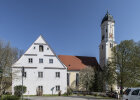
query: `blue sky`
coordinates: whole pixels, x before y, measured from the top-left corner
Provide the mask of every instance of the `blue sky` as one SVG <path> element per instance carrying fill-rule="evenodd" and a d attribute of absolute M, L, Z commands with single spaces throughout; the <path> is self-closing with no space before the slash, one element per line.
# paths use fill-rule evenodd
<path fill-rule="evenodd" d="M 91 56 L 97 57 L 97 61 L 99 58 L 99 46 L 101 38 L 101 32 L 100 27 L 101 21 L 105 14 L 107 10 L 112 14 L 115 20 L 115 38 L 117 43 L 120 43 L 120 41 L 125 40 L 132 39 L 136 41 L 140 41 L 140 0 L 0 0 L 0 39 L 6 41 L 10 41 L 12 46 L 21 49 L 26 50 L 36 39 L 41 33 L 51 46 L 54 51 L 58 54 L 68 55 Z"/>

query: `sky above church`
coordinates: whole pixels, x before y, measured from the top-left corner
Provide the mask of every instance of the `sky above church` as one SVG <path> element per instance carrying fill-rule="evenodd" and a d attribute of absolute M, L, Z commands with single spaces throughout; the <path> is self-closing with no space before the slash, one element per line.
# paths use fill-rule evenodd
<path fill-rule="evenodd" d="M 101 31 L 100 26 L 102 19 L 105 15 L 108 9 L 110 14 L 114 17 L 115 23 L 115 38 L 117 43 L 121 43 L 119 41 L 132 39 L 136 41 L 140 41 L 140 0 L 0 0 L 0 40 L 6 41 L 10 41 L 12 46 L 26 51 L 29 47 L 36 39 L 41 33 L 43 36 L 50 45 L 57 55 L 68 55 L 89 56 L 93 56 L 99 59 L 99 46 L 101 39 Z"/>

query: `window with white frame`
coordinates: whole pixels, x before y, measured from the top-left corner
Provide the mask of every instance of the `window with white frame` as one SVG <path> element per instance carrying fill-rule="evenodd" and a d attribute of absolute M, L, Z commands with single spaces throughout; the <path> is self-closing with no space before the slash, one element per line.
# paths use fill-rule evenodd
<path fill-rule="evenodd" d="M 39 58 L 39 63 L 43 63 L 43 58 Z"/>
<path fill-rule="evenodd" d="M 53 63 L 53 59 L 49 59 L 49 63 Z"/>
<path fill-rule="evenodd" d="M 58 84 L 56 87 L 56 91 L 60 91 L 60 86 Z"/>
<path fill-rule="evenodd" d="M 31 63 L 33 63 L 33 59 L 32 58 L 28 58 L 28 62 Z"/>
<path fill-rule="evenodd" d="M 43 72 L 38 72 L 38 78 L 43 78 Z"/>
<path fill-rule="evenodd" d="M 56 72 L 56 77 L 60 78 L 60 72 Z"/>

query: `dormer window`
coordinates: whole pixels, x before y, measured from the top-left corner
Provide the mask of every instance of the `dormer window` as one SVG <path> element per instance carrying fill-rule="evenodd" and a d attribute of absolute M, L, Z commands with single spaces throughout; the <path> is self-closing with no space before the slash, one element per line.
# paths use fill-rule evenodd
<path fill-rule="evenodd" d="M 43 45 L 39 45 L 39 52 L 43 52 L 44 50 Z"/>

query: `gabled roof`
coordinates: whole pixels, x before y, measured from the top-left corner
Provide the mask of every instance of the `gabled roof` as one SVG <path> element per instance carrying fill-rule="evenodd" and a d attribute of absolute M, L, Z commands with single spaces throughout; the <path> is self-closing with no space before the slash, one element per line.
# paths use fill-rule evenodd
<path fill-rule="evenodd" d="M 62 62 L 68 69 L 70 71 L 78 71 L 85 68 L 87 66 L 89 66 L 99 68 L 99 65 L 95 57 L 80 56 L 76 56 L 66 55 L 58 55 L 59 58 Z"/>
<path fill-rule="evenodd" d="M 37 51 L 36 46 L 37 44 L 38 49 L 39 47 L 39 45 L 43 45 L 47 47 L 48 48 L 50 49 L 48 50 L 44 49 L 44 50 L 41 54 L 41 56 L 45 57 L 43 56 L 50 56 L 58 58 L 57 59 L 60 63 L 61 64 L 57 63 L 57 66 L 53 66 L 53 64 L 50 66 L 47 65 L 47 63 L 43 63 L 44 65 L 43 64 L 44 68 L 58 69 L 56 68 L 61 69 L 67 69 L 67 68 L 61 61 L 57 56 L 50 46 L 47 42 L 43 37 L 41 34 L 32 44 L 27 50 L 21 57 L 17 62 L 12 65 L 13 68 L 16 67 L 14 68 L 18 67 L 22 67 L 22 66 L 30 68 L 35 68 L 39 65 L 33 64 L 28 64 L 27 62 L 23 62 L 27 60 L 25 59 L 29 59 L 27 58 L 31 56 L 36 56 L 37 57 L 40 53 L 39 54 L 39 49 Z"/>

